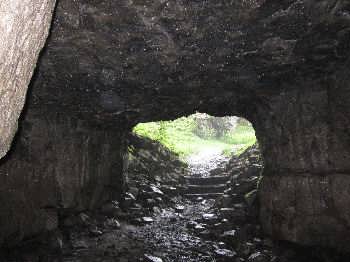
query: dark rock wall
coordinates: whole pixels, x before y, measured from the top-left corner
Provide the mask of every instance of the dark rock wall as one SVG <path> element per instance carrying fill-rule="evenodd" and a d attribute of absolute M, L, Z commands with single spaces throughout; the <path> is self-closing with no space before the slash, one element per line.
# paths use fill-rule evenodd
<path fill-rule="evenodd" d="M 336 247 L 345 250 L 349 250 L 349 229 L 350 218 L 346 207 L 350 201 L 349 194 L 350 178 L 349 173 L 350 169 L 349 118 L 348 105 L 350 101 L 348 75 L 344 76 L 344 71 L 348 71 L 348 67 L 344 66 L 343 70 L 323 80 L 304 81 L 299 83 L 302 90 L 298 92 L 289 92 L 287 96 L 281 96 L 280 100 L 272 104 L 274 108 L 265 113 L 266 117 L 262 120 L 266 130 L 257 129 L 264 152 L 265 164 L 264 178 L 260 186 L 261 214 L 261 220 L 266 231 L 276 238 L 288 240 L 303 244 L 313 244 Z"/>
<path fill-rule="evenodd" d="M 111 199 L 118 199 L 123 189 L 123 180 L 121 176 L 125 151 L 123 135 L 116 130 L 109 130 L 99 127 L 92 127 L 81 121 L 58 114 L 48 115 L 27 115 L 13 149 L 6 159 L 2 160 L 0 171 L 0 244 L 12 245 L 23 239 L 56 227 L 58 215 L 68 212 L 75 212 L 95 208 L 105 201 Z"/>

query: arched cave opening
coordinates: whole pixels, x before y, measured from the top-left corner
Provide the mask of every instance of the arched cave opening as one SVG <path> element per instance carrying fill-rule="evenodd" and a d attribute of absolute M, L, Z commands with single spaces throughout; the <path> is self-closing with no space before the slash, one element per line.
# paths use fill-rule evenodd
<path fill-rule="evenodd" d="M 210 261 L 214 259 L 221 261 L 230 261 L 236 257 L 245 256 L 239 252 L 251 244 L 255 246 L 254 239 L 261 238 L 261 231 L 252 228 L 259 226 L 258 214 L 257 185 L 263 170 L 263 162 L 256 139 L 254 129 L 251 123 L 246 119 L 237 117 L 216 117 L 205 114 L 197 113 L 186 117 L 182 117 L 172 121 L 167 121 L 140 123 L 134 127 L 128 139 L 128 156 L 127 183 L 128 191 L 125 196 L 124 207 L 133 210 L 136 214 L 132 221 L 137 224 L 145 226 L 159 236 L 156 241 L 165 245 L 173 245 L 178 242 L 178 250 L 166 251 L 162 245 L 155 248 L 149 255 L 171 261 L 177 261 L 181 256 L 188 261 Z M 257 251 L 249 255 L 260 259 L 267 258 L 269 254 L 261 253 Z M 191 254 L 190 248 L 199 248 L 204 254 Z M 183 237 L 195 239 L 195 243 L 183 241 Z M 252 229 L 250 233 L 244 233 L 248 228 Z M 180 251 L 181 247 L 186 250 Z"/>
<path fill-rule="evenodd" d="M 247 119 L 236 117 L 216 117 L 201 113 L 197 113 L 186 117 L 182 117 L 172 121 L 165 121 L 144 123 L 140 123 L 135 126 L 130 136 L 128 147 L 129 151 L 129 176 L 134 173 L 133 178 L 138 174 L 143 175 L 154 181 L 156 176 L 159 181 L 162 175 L 171 180 L 171 173 L 173 173 L 175 179 L 177 170 L 182 176 L 182 180 L 187 175 L 192 177 L 205 178 L 209 176 L 229 176 L 233 174 L 243 173 L 242 168 L 239 172 L 239 166 L 234 166 L 232 162 L 236 160 L 241 156 L 241 163 L 246 162 L 246 168 L 250 165 L 260 165 L 260 171 L 262 171 L 263 163 L 262 157 L 259 151 L 254 129 L 251 123 Z M 224 194 L 226 180 L 220 187 L 207 189 L 213 193 Z M 174 163 L 178 162 L 180 167 L 187 167 L 186 171 L 178 169 L 174 165 L 174 170 L 168 169 L 168 159 Z M 254 153 L 258 153 L 250 158 L 255 158 L 255 163 L 249 163 L 249 153 Z M 256 180 L 261 172 L 257 172 Z M 150 145 L 147 149 L 147 141 Z M 159 171 L 162 167 L 165 170 Z M 159 148 L 155 147 L 159 144 Z M 141 142 L 143 138 L 144 143 Z"/>
<path fill-rule="evenodd" d="M 255 131 L 250 122 L 243 118 L 235 117 L 215 117 L 205 114 L 198 113 L 184 117 L 171 121 L 142 123 L 135 126 L 128 145 L 129 151 L 128 177 L 139 178 L 143 176 L 148 182 L 152 181 L 159 184 L 163 179 L 174 185 L 187 182 L 186 189 L 179 187 L 177 193 L 186 198 L 202 200 L 209 198 L 215 199 L 232 190 L 231 183 L 239 187 L 236 177 L 248 174 L 252 179 L 252 185 L 241 194 L 242 199 L 247 194 L 256 189 L 258 180 L 263 168 L 263 162 L 255 135 Z M 256 168 L 255 172 L 251 171 Z"/>

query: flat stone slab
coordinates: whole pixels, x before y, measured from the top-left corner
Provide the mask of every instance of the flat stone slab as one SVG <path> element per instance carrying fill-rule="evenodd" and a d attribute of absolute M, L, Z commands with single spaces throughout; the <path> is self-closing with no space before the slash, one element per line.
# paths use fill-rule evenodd
<path fill-rule="evenodd" d="M 188 185 L 187 188 L 188 193 L 193 193 L 191 194 L 200 193 L 223 193 L 227 187 L 227 185 L 225 184 L 216 184 L 214 185 Z"/>
<path fill-rule="evenodd" d="M 205 194 L 185 194 L 184 196 L 189 199 L 195 199 L 199 198 L 206 199 L 215 199 L 223 195 L 225 193 L 209 193 Z"/>
<path fill-rule="evenodd" d="M 228 182 L 230 180 L 230 176 L 217 176 L 203 177 L 199 177 L 185 176 L 185 180 L 186 180 L 188 184 L 195 185 L 209 185 L 220 184 L 224 184 Z"/>

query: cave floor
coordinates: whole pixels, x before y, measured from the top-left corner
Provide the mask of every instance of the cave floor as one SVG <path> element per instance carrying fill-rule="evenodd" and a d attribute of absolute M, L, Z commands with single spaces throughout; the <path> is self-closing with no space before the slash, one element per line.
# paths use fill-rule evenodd
<path fill-rule="evenodd" d="M 223 245 L 220 241 L 210 240 L 211 236 L 200 236 L 187 226 L 194 224 L 196 220 L 201 219 L 203 214 L 210 212 L 214 202 L 209 200 L 196 203 L 188 201 L 178 203 L 177 206 L 184 209 L 181 214 L 174 211 L 174 208 L 167 208 L 152 217 L 153 222 L 145 225 L 133 225 L 126 223 L 121 223 L 121 229 L 109 231 L 101 230 L 104 232 L 101 236 L 95 237 L 90 237 L 88 232 L 75 233 L 73 244 L 76 248 L 69 247 L 62 252 L 66 253 L 59 259 L 52 261 L 92 261 L 99 261 L 103 262 L 112 261 L 173 261 L 227 261 L 225 260 L 217 260 L 219 255 L 215 253 L 225 250 L 219 247 Z M 230 255 L 228 251 L 226 255 Z"/>
<path fill-rule="evenodd" d="M 95 222 L 98 226 L 98 234 L 87 227 L 71 230 L 65 235 L 63 248 L 59 254 L 53 254 L 42 249 L 31 252 L 27 250 L 13 255 L 12 259 L 0 260 L 8 262 L 117 262 L 200 262 L 245 262 L 324 262 L 349 261 L 314 249 L 299 249 L 286 245 L 279 245 L 263 237 L 253 229 L 253 234 L 247 232 L 253 225 L 222 225 L 217 228 L 213 225 L 207 227 L 205 223 L 198 222 L 203 220 L 203 216 L 211 214 L 214 210 L 214 201 L 210 200 L 198 202 L 179 199 L 176 206 L 185 208 L 179 214 L 173 207 L 165 208 L 159 213 L 152 216 L 153 222 L 142 224 L 130 223 L 125 221 L 120 223 L 120 228 L 114 229 L 103 225 L 104 221 L 95 218 Z M 232 232 L 239 232 L 240 228 L 244 229 L 244 233 L 240 232 L 235 238 Z M 235 241 L 239 241 L 238 245 Z"/>
<path fill-rule="evenodd" d="M 262 235 L 257 218 L 249 217 L 246 206 L 242 203 L 224 206 L 213 199 L 206 199 L 202 197 L 191 199 L 186 198 L 181 195 L 172 196 L 164 194 L 162 204 L 144 207 L 136 212 L 130 207 L 114 217 L 103 215 L 99 213 L 81 213 L 76 216 L 77 222 L 64 225 L 60 230 L 48 237 L 40 246 L 28 245 L 8 254 L 6 259 L 0 259 L 0 262 L 110 262 L 136 262 L 140 261 L 157 262 L 212 262 L 217 261 L 246 262 L 322 262 L 347 261 L 316 249 L 307 248 L 302 249 L 283 243 L 276 243 Z M 201 164 L 196 157 L 189 167 L 193 176 L 197 178 L 208 178 L 209 171 L 229 161 L 214 152 L 209 154 L 206 161 Z"/>
<path fill-rule="evenodd" d="M 205 199 L 201 197 L 192 200 L 179 196 L 172 197 L 162 196 L 166 200 L 165 207 L 153 209 L 151 213 L 140 214 L 153 221 L 146 221 L 135 220 L 135 215 L 129 213 L 123 222 L 120 222 L 120 228 L 112 230 L 105 226 L 105 217 L 95 216 L 94 223 L 102 234 L 96 236 L 92 235 L 90 226 L 69 232 L 65 238 L 69 240 L 69 244 L 64 247 L 60 256 L 51 256 L 47 261 L 81 262 L 106 261 L 137 262 L 135 261 L 166 262 L 184 262 L 235 261 L 238 257 L 236 252 L 228 247 L 222 239 L 227 237 L 218 237 L 225 231 L 234 231 L 236 227 L 231 227 L 226 223 L 221 223 L 214 199 Z M 195 177 L 207 178 L 210 171 L 227 162 L 228 158 L 223 157 L 219 152 L 211 151 L 188 159 L 190 173 Z"/>

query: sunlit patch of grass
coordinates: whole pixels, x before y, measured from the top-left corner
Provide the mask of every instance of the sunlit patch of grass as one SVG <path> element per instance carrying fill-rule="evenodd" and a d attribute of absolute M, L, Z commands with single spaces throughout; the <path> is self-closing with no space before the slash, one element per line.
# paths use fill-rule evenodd
<path fill-rule="evenodd" d="M 213 149 L 220 150 L 225 155 L 229 156 L 233 154 L 240 154 L 248 147 L 256 142 L 255 132 L 252 126 L 248 124 L 242 124 L 237 126 L 235 130 L 218 139 L 212 137 L 206 138 L 202 138 L 194 134 L 193 130 L 196 126 L 196 123 L 194 119 L 189 117 L 187 118 L 183 117 L 173 121 L 167 121 L 144 123 L 138 124 L 133 130 L 136 134 L 158 141 L 164 145 L 184 159 L 191 155 L 196 154 L 204 150 Z"/>
<path fill-rule="evenodd" d="M 227 134 L 222 138 L 225 143 L 226 143 L 233 146 L 234 147 L 234 151 L 232 152 L 236 155 L 240 155 L 243 152 L 249 147 L 256 143 L 256 139 L 255 132 L 254 128 L 250 125 L 243 124 L 245 125 L 238 125 L 234 131 Z M 225 155 L 227 155 L 227 152 L 224 152 Z"/>

